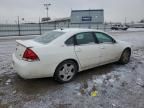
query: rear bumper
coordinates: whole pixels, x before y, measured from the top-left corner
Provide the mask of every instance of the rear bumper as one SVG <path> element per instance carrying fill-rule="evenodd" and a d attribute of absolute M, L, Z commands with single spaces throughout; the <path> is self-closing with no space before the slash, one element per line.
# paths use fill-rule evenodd
<path fill-rule="evenodd" d="M 48 77 L 52 77 L 54 73 L 54 71 L 51 71 L 51 67 L 49 66 L 43 65 L 45 64 L 40 63 L 40 61 L 33 62 L 29 62 L 22 60 L 17 59 L 17 56 L 16 58 L 15 54 L 12 55 L 13 59 L 13 66 L 16 71 L 18 75 L 25 79 L 39 78 Z"/>

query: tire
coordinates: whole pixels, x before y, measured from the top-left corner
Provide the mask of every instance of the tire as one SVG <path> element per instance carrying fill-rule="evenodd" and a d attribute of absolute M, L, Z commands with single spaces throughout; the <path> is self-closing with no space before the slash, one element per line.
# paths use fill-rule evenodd
<path fill-rule="evenodd" d="M 131 51 L 130 49 L 125 49 L 122 54 L 119 61 L 120 64 L 126 64 L 130 61 Z"/>
<path fill-rule="evenodd" d="M 59 64 L 57 68 L 56 69 L 54 76 L 54 78 L 57 82 L 62 83 L 66 83 L 71 81 L 74 77 L 78 71 L 78 67 L 76 63 L 74 61 L 68 60 L 66 61 L 65 61 Z"/>

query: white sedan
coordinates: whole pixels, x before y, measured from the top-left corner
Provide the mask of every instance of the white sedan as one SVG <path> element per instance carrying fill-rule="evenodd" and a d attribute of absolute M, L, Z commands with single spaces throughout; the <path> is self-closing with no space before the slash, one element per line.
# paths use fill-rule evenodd
<path fill-rule="evenodd" d="M 131 45 L 123 41 L 117 40 L 116 40 L 109 35 L 101 31 L 90 29 L 59 29 L 57 30 L 52 31 L 45 33 L 45 34 L 34 39 L 22 41 L 23 40 L 17 40 L 17 45 L 16 50 L 13 55 L 13 64 L 17 73 L 23 78 L 26 79 L 36 78 L 49 77 L 54 77 L 55 80 L 60 82 L 63 83 L 68 82 L 72 80 L 76 74 L 78 72 L 98 66 L 114 62 L 120 62 L 121 64 L 125 64 L 129 62 L 131 54 Z"/>

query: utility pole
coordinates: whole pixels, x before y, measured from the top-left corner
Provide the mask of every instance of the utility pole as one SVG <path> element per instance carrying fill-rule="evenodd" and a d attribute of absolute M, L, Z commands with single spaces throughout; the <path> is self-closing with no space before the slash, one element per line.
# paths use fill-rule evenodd
<path fill-rule="evenodd" d="M 44 4 L 45 9 L 46 8 L 47 17 L 48 19 L 48 14 L 49 6 L 51 6 L 51 4 L 49 2 L 48 4 Z"/>

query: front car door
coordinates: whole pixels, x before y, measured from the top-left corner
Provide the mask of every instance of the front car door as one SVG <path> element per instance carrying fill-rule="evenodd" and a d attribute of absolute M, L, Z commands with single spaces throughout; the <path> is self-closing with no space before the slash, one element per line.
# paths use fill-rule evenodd
<path fill-rule="evenodd" d="M 94 33 L 99 43 L 100 48 L 101 52 L 101 58 L 100 62 L 103 64 L 111 62 L 116 61 L 119 57 L 120 52 L 118 47 L 119 47 L 115 40 L 110 36 L 104 33 L 100 32 L 96 32 Z"/>

